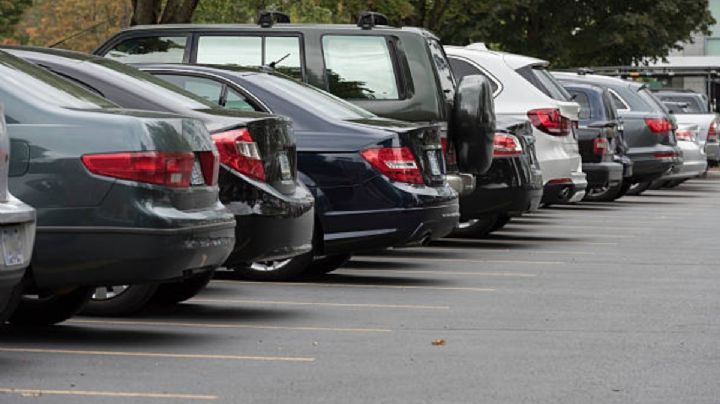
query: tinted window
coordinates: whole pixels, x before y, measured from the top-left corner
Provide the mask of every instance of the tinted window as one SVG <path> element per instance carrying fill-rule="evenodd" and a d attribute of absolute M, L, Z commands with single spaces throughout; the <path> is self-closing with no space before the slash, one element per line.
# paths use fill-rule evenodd
<path fill-rule="evenodd" d="M 614 92 L 610 92 L 611 98 L 616 110 L 628 110 L 629 108 L 626 102 L 623 100 L 613 91 Z"/>
<path fill-rule="evenodd" d="M 499 87 L 497 83 L 491 79 L 482 71 L 476 67 L 469 63 L 465 61 L 450 57 L 449 61 L 455 77 L 459 79 L 466 76 L 471 75 L 480 75 L 488 79 L 491 85 L 493 93 L 495 93 Z"/>
<path fill-rule="evenodd" d="M 263 64 L 262 57 L 262 38 L 258 36 L 203 36 L 198 39 L 197 59 L 197 63 L 206 64 L 232 64 L 242 66 L 260 66 Z"/>
<path fill-rule="evenodd" d="M 164 79 L 179 87 L 184 89 L 214 104 L 220 103 L 223 90 L 223 84 L 204 78 L 188 76 L 164 75 L 158 75 L 157 77 Z"/>
<path fill-rule="evenodd" d="M 302 80 L 302 72 L 300 54 L 300 42 L 298 37 L 265 37 L 265 60 L 263 64 L 268 65 L 276 61 L 275 69 L 280 72 Z"/>
<path fill-rule="evenodd" d="M 140 63 L 145 62 L 168 63 L 179 63 L 183 62 L 187 39 L 186 37 L 146 37 L 144 38 L 135 38 L 124 41 L 109 51 L 105 56 L 111 58 L 119 60 L 125 63 Z"/>
<path fill-rule="evenodd" d="M 661 112 L 666 113 L 670 112 L 668 110 L 647 88 L 643 87 L 638 91 L 638 95 L 656 112 Z"/>
<path fill-rule="evenodd" d="M 115 108 L 114 104 L 42 68 L 9 55 L 0 53 L 0 76 L 6 84 L 10 86 L 10 91 L 21 93 L 26 97 L 34 97 L 38 103 L 50 104 L 60 107 L 82 109 Z"/>
<path fill-rule="evenodd" d="M 560 101 L 569 101 L 571 97 L 554 76 L 551 75 L 544 66 L 526 66 L 517 70 L 517 72 L 532 84 L 539 90 L 551 98 Z"/>
<path fill-rule="evenodd" d="M 259 109 L 254 107 L 250 102 L 245 96 L 230 88 L 227 88 L 227 92 L 225 101 L 223 107 L 230 109 L 246 111 L 262 111 Z"/>
<path fill-rule="evenodd" d="M 445 96 L 448 101 L 453 102 L 455 95 L 455 81 L 450 64 L 442 46 L 438 40 L 430 39 L 428 43 L 431 53 L 440 81 L 441 87 Z"/>
<path fill-rule="evenodd" d="M 588 96 L 583 92 L 578 91 L 574 90 L 568 90 L 569 94 L 574 97 L 573 101 L 577 102 L 580 106 L 579 115 L 579 120 L 587 120 L 592 118 L 592 112 L 590 102 Z"/>
<path fill-rule="evenodd" d="M 290 104 L 301 106 L 309 110 L 318 115 L 339 120 L 345 120 L 366 119 L 376 117 L 373 114 L 331 94 L 300 82 L 273 75 L 263 74 L 246 76 L 246 79 L 251 81 L 257 86 L 264 89 Z M 278 113 L 282 113 L 282 111 L 272 111 Z"/>
<path fill-rule="evenodd" d="M 692 95 L 673 95 L 655 94 L 663 101 L 667 101 L 683 103 L 687 103 L 686 113 L 709 113 L 707 106 L 697 97 Z"/>
<path fill-rule="evenodd" d="M 379 100 L 398 99 L 399 95 L 395 71 L 386 39 L 381 36 L 344 36 L 326 35 L 322 39 L 326 74 L 330 92 L 344 99 L 375 99 Z"/>

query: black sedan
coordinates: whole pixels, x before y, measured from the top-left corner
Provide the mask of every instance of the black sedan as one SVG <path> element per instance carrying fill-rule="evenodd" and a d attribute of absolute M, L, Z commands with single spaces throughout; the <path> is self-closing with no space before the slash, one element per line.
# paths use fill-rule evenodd
<path fill-rule="evenodd" d="M 321 90 L 274 73 L 240 69 L 182 65 L 140 66 L 140 68 L 181 87 L 205 96 L 211 101 L 230 109 L 250 110 L 277 113 L 291 118 L 295 126 L 298 144 L 298 166 L 302 179 L 315 196 L 317 217 L 314 246 L 315 262 L 310 266 L 313 272 L 329 272 L 340 266 L 353 252 L 409 244 L 418 244 L 447 235 L 457 225 L 459 216 L 458 198 L 445 179 L 445 162 L 440 141 L 440 132 L 438 126 L 413 124 L 382 118 Z M 199 90 L 211 85 L 220 87 L 220 91 L 211 95 Z"/>
<path fill-rule="evenodd" d="M 10 192 L 37 209 L 37 236 L 29 275 L 21 285 L 23 297 L 9 321 L 18 324 L 53 324 L 69 318 L 84 306 L 97 286 L 169 281 L 207 273 L 223 263 L 233 249 L 235 221 L 219 200 L 216 174 L 218 169 L 217 152 L 204 125 L 198 120 L 177 115 L 119 109 L 116 105 L 42 68 L 0 51 L 0 97 L 6 105 L 5 115 L 11 141 Z"/>
<path fill-rule="evenodd" d="M 290 121 L 281 117 L 262 113 L 224 109 L 204 99 L 127 65 L 104 58 L 68 51 L 40 49 L 16 48 L 7 51 L 80 83 L 113 102 L 127 108 L 138 108 L 179 113 L 202 120 L 208 128 L 218 148 L 222 165 L 219 176 L 220 199 L 234 214 L 237 222 L 236 247 L 226 265 L 249 277 L 259 279 L 274 278 L 285 272 L 292 258 L 305 255 L 311 250 L 314 224 L 314 198 L 298 178 L 295 141 Z M 192 297 L 210 280 L 209 276 L 178 284 L 161 285 L 154 299 L 172 303 Z M 99 314 L 110 314 L 111 301 L 122 297 L 114 297 L 125 286 L 116 286 L 108 293 L 100 289 L 90 309 Z M 202 85 L 193 89 L 205 95 L 218 91 L 217 86 Z"/>

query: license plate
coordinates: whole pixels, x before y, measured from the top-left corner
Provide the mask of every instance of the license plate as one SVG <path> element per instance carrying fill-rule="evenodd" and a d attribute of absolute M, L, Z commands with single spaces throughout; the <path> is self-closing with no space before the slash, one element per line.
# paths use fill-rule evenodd
<path fill-rule="evenodd" d="M 191 181 L 191 185 L 197 186 L 200 185 L 205 185 L 205 182 L 201 166 L 198 160 L 195 160 L 192 171 Z"/>
<path fill-rule="evenodd" d="M 24 247 L 23 233 L 20 227 L 16 226 L 12 226 L 3 228 L 1 233 L 2 245 L 4 260 L 6 266 L 13 266 L 21 264 L 25 262 Z"/>
<path fill-rule="evenodd" d="M 436 151 L 433 150 L 425 152 L 427 153 L 427 155 L 430 167 L 431 173 L 434 176 L 441 175 L 441 171 L 439 163 L 437 157 Z"/>
<path fill-rule="evenodd" d="M 280 166 L 282 179 L 284 180 L 288 180 L 292 179 L 292 172 L 289 160 L 286 154 L 280 154 L 279 159 Z"/>

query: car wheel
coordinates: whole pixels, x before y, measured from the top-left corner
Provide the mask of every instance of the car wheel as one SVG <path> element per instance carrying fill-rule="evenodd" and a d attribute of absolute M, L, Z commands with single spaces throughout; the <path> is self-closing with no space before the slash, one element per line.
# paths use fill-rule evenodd
<path fill-rule="evenodd" d="M 307 270 L 307 273 L 316 275 L 320 275 L 329 273 L 341 267 L 348 262 L 351 258 L 351 254 L 340 254 L 338 255 L 332 255 L 326 256 L 322 258 L 314 260 L 309 266 Z"/>
<path fill-rule="evenodd" d="M 498 218 L 493 226 L 491 230 L 492 233 L 501 229 L 511 221 L 511 217 L 507 215 L 501 214 L 502 215 L 498 215 Z"/>
<path fill-rule="evenodd" d="M 21 283 L 13 288 L 5 303 L 4 308 L 0 313 L 0 326 L 2 326 L 10 317 L 15 311 L 17 307 L 20 302 L 22 296 L 22 292 L 23 288 Z"/>
<path fill-rule="evenodd" d="M 464 238 L 462 237 L 473 238 L 481 238 L 486 236 L 493 231 L 496 224 L 499 219 L 499 215 L 488 215 L 480 218 L 470 220 L 465 222 L 461 222 L 452 234 L 457 237 Z"/>
<path fill-rule="evenodd" d="M 165 304 L 176 304 L 191 299 L 203 290 L 209 283 L 212 279 L 215 272 L 213 269 L 190 277 L 179 282 L 164 283 L 159 285 L 157 291 L 151 299 L 152 303 Z"/>
<path fill-rule="evenodd" d="M 135 313 L 145 307 L 158 289 L 159 284 L 155 283 L 150 283 L 146 284 L 105 286 L 96 288 L 93 293 L 89 302 L 82 311 L 82 314 L 96 316 L 123 316 Z"/>
<path fill-rule="evenodd" d="M 293 279 L 306 272 L 313 259 L 313 254 L 311 252 L 288 259 L 280 260 L 256 262 L 247 264 L 233 268 L 242 278 L 260 281 L 285 281 Z"/>
<path fill-rule="evenodd" d="M 589 188 L 584 198 L 585 201 L 594 202 L 609 202 L 613 201 L 617 199 L 619 194 L 623 188 L 624 183 L 621 183 L 615 186 L 605 186 L 599 187 Z"/>
<path fill-rule="evenodd" d="M 51 325 L 59 323 L 68 319 L 81 311 L 88 302 L 92 295 L 94 288 L 90 287 L 76 288 L 68 292 L 53 294 L 25 295 L 21 297 L 16 309 L 9 318 L 9 322 L 15 325 Z"/>
<path fill-rule="evenodd" d="M 644 192 L 649 189 L 652 183 L 651 181 L 645 181 L 647 182 L 643 182 L 632 184 L 626 193 L 626 195 L 630 195 L 635 196 L 641 195 Z"/>

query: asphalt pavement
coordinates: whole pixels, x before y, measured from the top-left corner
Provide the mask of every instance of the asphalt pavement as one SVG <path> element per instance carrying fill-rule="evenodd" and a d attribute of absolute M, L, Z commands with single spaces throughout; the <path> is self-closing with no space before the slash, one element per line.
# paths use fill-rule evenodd
<path fill-rule="evenodd" d="M 343 269 L 325 276 L 288 283 L 242 282 L 225 271 L 195 300 L 170 308 L 159 308 L 128 318 L 77 317 L 57 327 L 33 328 L 8 327 L 0 332 L 0 403 L 402 403 L 720 403 L 720 268 L 717 264 L 720 193 L 720 173 L 669 190 L 651 191 L 641 197 L 626 197 L 616 202 L 553 207 L 513 221 L 503 230 L 485 240 L 444 239 L 429 247 L 392 250 L 356 257 Z"/>

